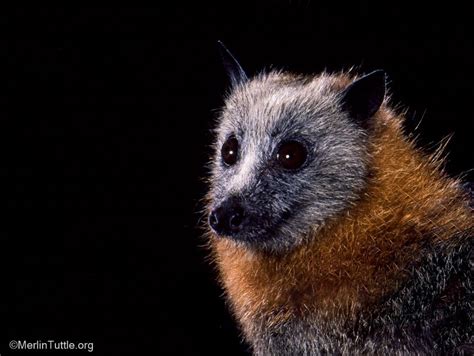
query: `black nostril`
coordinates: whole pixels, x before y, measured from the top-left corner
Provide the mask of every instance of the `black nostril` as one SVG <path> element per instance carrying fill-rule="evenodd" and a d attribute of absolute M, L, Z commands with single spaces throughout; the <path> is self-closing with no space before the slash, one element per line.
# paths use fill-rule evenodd
<path fill-rule="evenodd" d="M 222 235 L 232 236 L 239 232 L 244 226 L 246 218 L 245 213 L 243 206 L 239 202 L 234 199 L 231 199 L 224 202 L 210 213 L 208 220 L 210 226 L 217 234 Z"/>
<path fill-rule="evenodd" d="M 233 216 L 232 214 L 229 220 L 230 228 L 233 230 L 237 230 L 240 226 L 242 224 L 244 215 L 243 214 L 243 210 L 240 208 L 235 210 Z"/>

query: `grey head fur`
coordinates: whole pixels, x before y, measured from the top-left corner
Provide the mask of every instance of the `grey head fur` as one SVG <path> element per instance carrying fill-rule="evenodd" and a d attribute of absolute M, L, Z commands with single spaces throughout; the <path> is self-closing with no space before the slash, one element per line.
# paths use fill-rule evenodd
<path fill-rule="evenodd" d="M 303 242 L 330 219 L 343 211 L 356 201 L 364 185 L 368 169 L 366 161 L 367 151 L 367 130 L 354 115 L 353 110 L 366 111 L 362 116 L 373 116 L 384 99 L 385 79 L 383 71 L 375 72 L 359 80 L 362 85 L 354 83 L 345 90 L 336 89 L 337 76 L 324 73 L 313 77 L 303 77 L 276 71 L 260 74 L 234 86 L 226 99 L 216 127 L 215 153 L 211 165 L 211 179 L 209 213 L 230 201 L 236 201 L 243 207 L 244 221 L 242 228 L 230 236 L 222 236 L 246 247 L 278 253 L 289 250 Z M 291 171 L 283 168 L 276 159 L 279 146 L 288 141 L 297 141 L 305 147 L 307 154 L 305 162 L 300 168 Z M 236 137 L 238 144 L 237 161 L 231 166 L 224 164 L 221 154 L 222 147 L 229 137 Z M 375 96 L 366 87 L 373 88 L 367 82 L 383 75 L 383 80 Z M 359 101 L 368 95 L 366 107 L 350 105 L 352 100 Z"/>

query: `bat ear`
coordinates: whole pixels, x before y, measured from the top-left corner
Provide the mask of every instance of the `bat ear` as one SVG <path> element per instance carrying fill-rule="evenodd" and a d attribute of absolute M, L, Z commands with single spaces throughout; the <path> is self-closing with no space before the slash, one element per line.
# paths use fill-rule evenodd
<path fill-rule="evenodd" d="M 248 78 L 241 66 L 229 50 L 225 46 L 221 41 L 218 41 L 219 48 L 223 63 L 231 82 L 232 87 L 239 86 L 237 85 L 242 84 L 248 80 Z"/>
<path fill-rule="evenodd" d="M 351 84 L 343 91 L 341 101 L 344 112 L 345 111 L 355 120 L 360 124 L 364 126 L 369 118 L 373 116 L 379 109 L 384 99 L 385 93 L 385 87 L 386 75 L 383 70 L 377 70 L 362 77 Z"/>

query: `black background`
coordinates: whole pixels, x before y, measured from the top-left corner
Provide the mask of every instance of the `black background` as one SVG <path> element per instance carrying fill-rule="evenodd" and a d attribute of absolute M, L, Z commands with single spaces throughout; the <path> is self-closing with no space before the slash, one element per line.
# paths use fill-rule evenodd
<path fill-rule="evenodd" d="M 4 210 L 0 231 L 0 355 L 34 354 L 8 350 L 9 340 L 94 342 L 94 354 L 175 354 L 180 355 L 245 354 L 246 347 L 239 343 L 239 336 L 223 300 L 199 233 L 200 199 L 207 190 L 203 181 L 215 110 L 221 105 L 227 82 L 217 51 L 216 40 L 223 39 L 250 75 L 270 66 L 308 74 L 357 67 L 364 73 L 381 67 L 387 71 L 394 103 L 408 109 L 407 131 L 418 133 L 420 146 L 431 148 L 446 135 L 455 133 L 448 149 L 447 171 L 454 176 L 465 172 L 466 180 L 474 180 L 468 170 L 473 167 L 473 77 L 472 8 L 407 9 L 379 8 L 364 2 L 350 8 L 340 2 L 332 8 L 308 1 L 291 1 L 269 5 L 230 4 L 213 7 L 176 5 L 172 8 L 138 9 L 19 9 L 3 12 L 1 23 L 5 39 L 0 44 L 0 178 L 0 203 Z M 27 40 L 12 40 L 25 31 Z M 70 350 L 60 354 L 80 354 Z"/>

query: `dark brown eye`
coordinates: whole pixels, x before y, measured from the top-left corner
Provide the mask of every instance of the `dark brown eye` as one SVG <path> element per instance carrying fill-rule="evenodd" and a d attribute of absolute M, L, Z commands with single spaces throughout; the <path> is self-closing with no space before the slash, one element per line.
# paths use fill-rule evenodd
<path fill-rule="evenodd" d="M 224 162 L 226 164 L 230 166 L 235 164 L 237 160 L 238 156 L 239 143 L 235 136 L 230 136 L 224 143 L 221 149 L 221 155 Z"/>
<path fill-rule="evenodd" d="M 292 170 L 300 168 L 305 162 L 307 157 L 307 153 L 306 149 L 304 145 L 296 141 L 289 141 L 282 144 L 279 149 L 276 157 L 281 166 L 286 169 Z"/>

